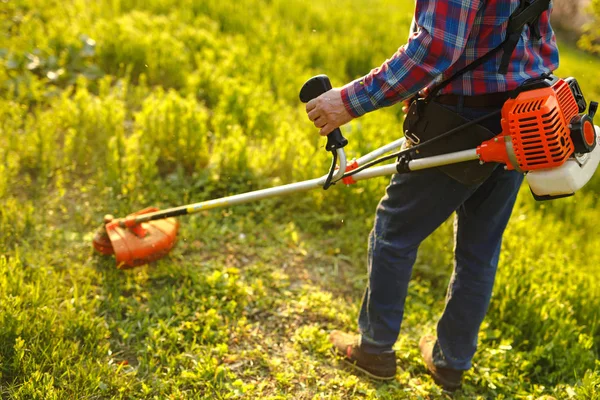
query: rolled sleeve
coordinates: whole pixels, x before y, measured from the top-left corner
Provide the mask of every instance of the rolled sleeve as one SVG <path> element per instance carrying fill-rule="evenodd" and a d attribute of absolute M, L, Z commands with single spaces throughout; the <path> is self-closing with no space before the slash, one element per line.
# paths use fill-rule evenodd
<path fill-rule="evenodd" d="M 341 93 L 343 102 L 348 113 L 355 118 L 359 117 L 376 109 L 376 104 L 369 96 L 364 84 L 364 79 L 361 78 L 350 83 L 344 86 Z"/>
<path fill-rule="evenodd" d="M 365 76 L 350 83 L 342 88 L 342 99 L 347 110 L 354 118 L 382 107 L 389 106 L 412 96 L 432 83 L 457 61 L 464 50 L 478 10 L 482 0 L 418 0 L 414 15 L 419 30 L 411 35 L 407 44 L 403 46 L 388 60 Z"/>

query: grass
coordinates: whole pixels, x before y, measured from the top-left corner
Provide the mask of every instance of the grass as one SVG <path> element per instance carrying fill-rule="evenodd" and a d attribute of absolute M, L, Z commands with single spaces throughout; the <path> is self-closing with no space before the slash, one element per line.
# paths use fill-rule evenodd
<path fill-rule="evenodd" d="M 454 395 L 442 392 L 426 373 L 416 347 L 420 335 L 433 332 L 444 305 L 445 288 L 452 268 L 452 232 L 450 220 L 422 245 L 411 284 L 403 328 L 395 349 L 400 367 L 395 381 L 381 385 L 351 372 L 330 354 L 327 336 L 331 329 L 355 330 L 359 302 L 365 286 L 366 237 L 386 179 L 209 212 L 183 219 L 177 247 L 166 259 L 131 271 L 117 271 L 112 259 L 94 254 L 89 241 L 105 213 L 123 215 L 151 204 L 167 207 L 310 178 L 325 172 L 329 161 L 296 96 L 305 78 L 326 71 L 336 86 L 361 75 L 393 53 L 405 40 L 413 5 L 412 1 L 366 0 L 320 2 L 312 5 L 300 0 L 251 0 L 227 1 L 117 0 L 106 2 L 20 0 L 5 2 L 0 10 L 0 179 L 0 398 L 101 398 L 292 398 L 523 399 L 576 398 L 597 399 L 600 385 L 598 256 L 598 176 L 573 198 L 536 204 L 524 186 L 507 232 L 492 305 L 483 326 L 473 369 L 466 374 L 464 388 Z M 395 139 L 402 116 L 398 106 L 363 117 L 346 128 L 352 157 Z M 561 76 L 577 76 L 588 99 L 600 99 L 600 90 L 593 74 L 600 61 L 561 42 Z"/>

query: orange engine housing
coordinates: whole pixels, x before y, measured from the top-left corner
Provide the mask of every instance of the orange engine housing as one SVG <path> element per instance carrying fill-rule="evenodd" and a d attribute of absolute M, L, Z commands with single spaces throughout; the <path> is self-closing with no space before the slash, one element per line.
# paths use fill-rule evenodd
<path fill-rule="evenodd" d="M 570 120 L 578 114 L 578 105 L 568 83 L 564 79 L 559 79 L 550 87 L 535 89 L 522 92 L 514 99 L 509 99 L 502 108 L 502 134 L 489 141 L 484 142 L 477 150 L 483 162 L 500 162 L 506 164 L 509 169 L 516 169 L 523 172 L 560 166 L 574 153 L 574 144 L 571 137 Z"/>

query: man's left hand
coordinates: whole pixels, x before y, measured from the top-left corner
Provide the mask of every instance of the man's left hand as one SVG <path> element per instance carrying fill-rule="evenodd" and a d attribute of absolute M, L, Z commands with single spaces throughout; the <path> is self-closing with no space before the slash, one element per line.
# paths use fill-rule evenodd
<path fill-rule="evenodd" d="M 353 119 L 346 109 L 343 102 L 340 89 L 335 88 L 308 102 L 306 106 L 306 110 L 309 118 L 320 131 L 320 135 L 325 136 L 332 132 L 335 129 L 345 124 Z"/>

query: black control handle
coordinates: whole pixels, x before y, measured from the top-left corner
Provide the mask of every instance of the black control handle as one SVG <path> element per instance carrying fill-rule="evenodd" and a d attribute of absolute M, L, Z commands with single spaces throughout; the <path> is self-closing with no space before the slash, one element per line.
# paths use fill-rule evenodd
<path fill-rule="evenodd" d="M 309 79 L 303 86 L 300 92 L 300 99 L 304 104 L 333 88 L 329 79 L 326 75 L 318 75 Z M 328 140 L 326 147 L 326 151 L 334 151 L 337 149 L 345 147 L 348 143 L 348 141 L 342 134 L 340 129 L 338 127 L 327 136 Z"/>

